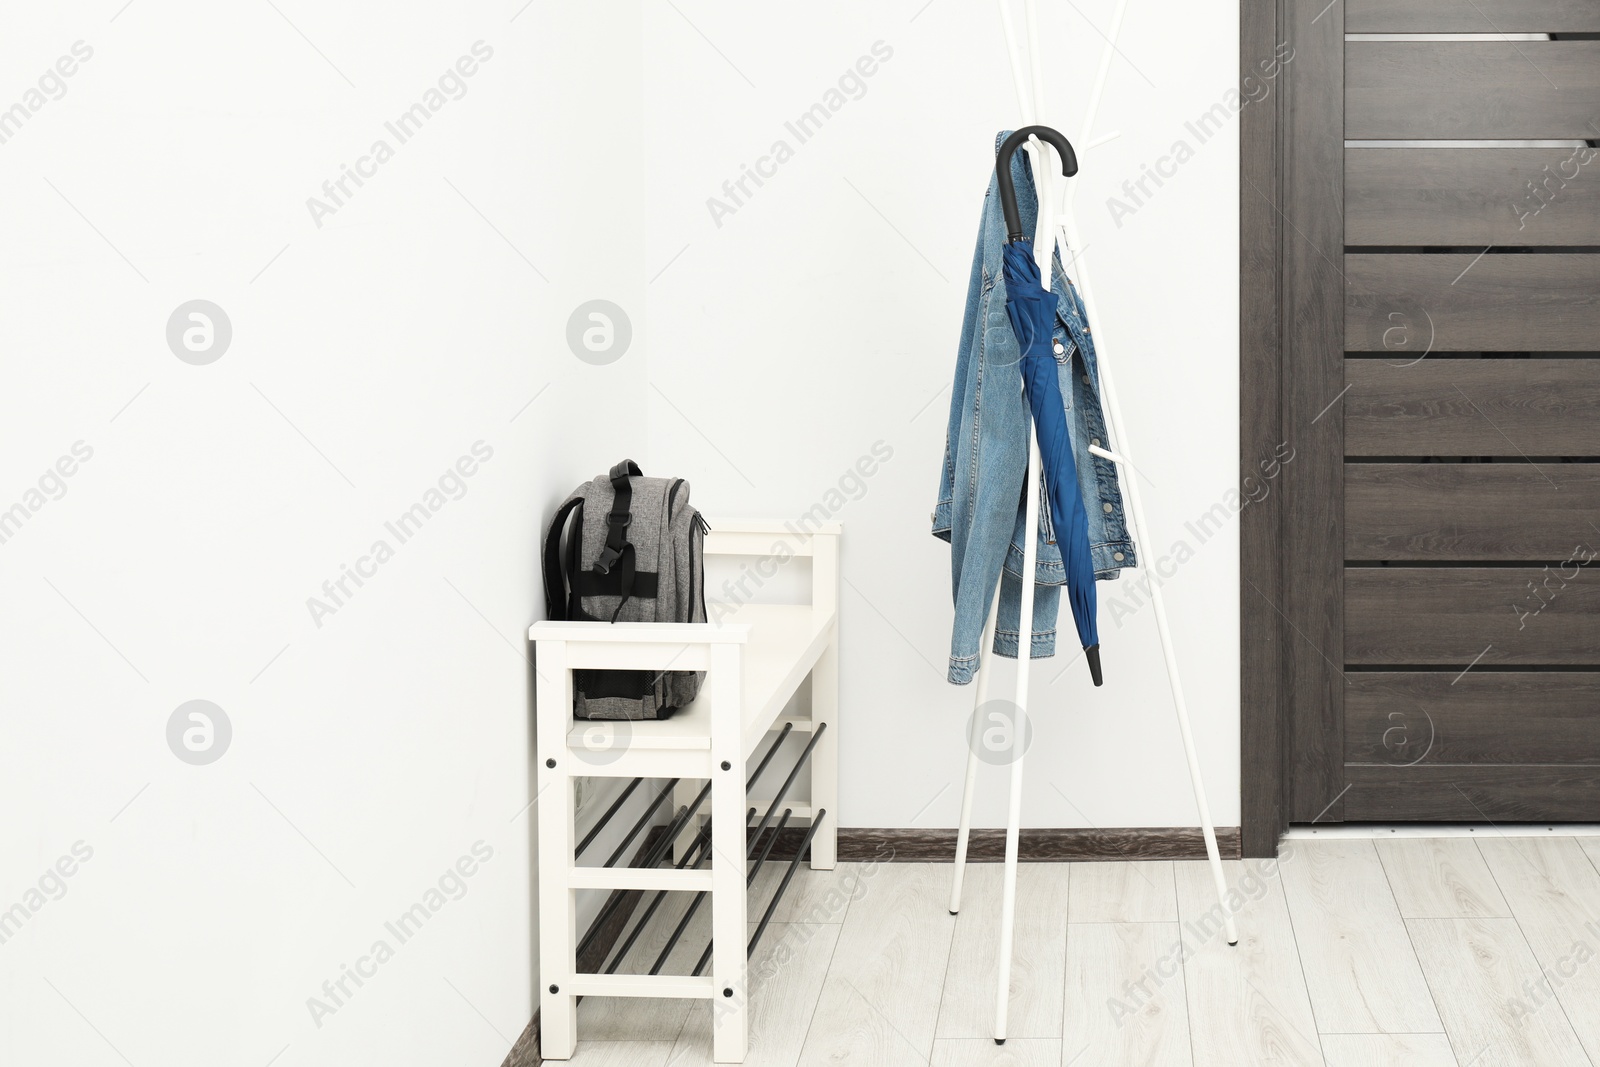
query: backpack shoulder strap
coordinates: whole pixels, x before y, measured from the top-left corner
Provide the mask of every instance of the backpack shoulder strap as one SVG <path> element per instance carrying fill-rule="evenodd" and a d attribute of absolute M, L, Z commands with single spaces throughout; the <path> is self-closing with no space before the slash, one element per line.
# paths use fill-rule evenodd
<path fill-rule="evenodd" d="M 560 557 L 560 542 L 569 515 L 583 504 L 583 496 L 576 495 L 567 500 L 558 510 L 548 528 L 543 547 L 542 567 L 548 618 L 553 621 L 568 620 L 567 598 Z"/>

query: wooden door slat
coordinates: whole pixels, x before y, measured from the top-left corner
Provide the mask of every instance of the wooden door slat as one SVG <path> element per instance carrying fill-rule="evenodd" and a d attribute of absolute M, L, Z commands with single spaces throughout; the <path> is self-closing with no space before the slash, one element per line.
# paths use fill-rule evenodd
<path fill-rule="evenodd" d="M 1345 154 L 1345 242 L 1347 246 L 1600 246 L 1600 148 L 1481 148 L 1477 149 L 1351 148 Z"/>
<path fill-rule="evenodd" d="M 1354 672 L 1347 674 L 1345 757 L 1346 763 L 1399 767 L 1421 764 L 1600 764 L 1600 672 L 1494 672 L 1475 669 L 1459 677 L 1453 672 Z"/>
<path fill-rule="evenodd" d="M 1531 139 L 1595 137 L 1600 114 L 1600 41 L 1489 41 L 1455 42 L 1399 41 L 1350 41 L 1345 50 L 1345 137 L 1352 139 Z"/>
<path fill-rule="evenodd" d="M 1600 359 L 1573 358 L 1515 359 L 1431 358 L 1412 363 L 1413 356 L 1392 358 L 1359 358 L 1345 360 L 1347 391 L 1344 398 L 1345 454 L 1353 456 L 1430 456 L 1559 455 L 1600 456 Z"/>
<path fill-rule="evenodd" d="M 1600 541 L 1590 517 L 1600 516 L 1600 463 L 1568 464 L 1517 460 L 1513 463 L 1447 463 L 1347 464 L 1345 475 L 1345 536 L 1347 560 L 1462 561 L 1544 561 L 1564 559 L 1581 543 Z"/>
<path fill-rule="evenodd" d="M 1345 776 L 1351 787 L 1344 798 L 1344 817 L 1351 821 L 1541 822 L 1546 821 L 1592 822 L 1600 818 L 1600 767 L 1590 765 L 1542 766 L 1510 765 L 1492 766 L 1422 765 L 1407 767 L 1346 765 Z"/>
<path fill-rule="evenodd" d="M 1600 254 L 1354 254 L 1345 256 L 1345 345 L 1348 352 L 1393 352 L 1413 358 L 1429 351 L 1592 351 L 1600 337 Z"/>
<path fill-rule="evenodd" d="M 1416 665 L 1491 668 L 1535 665 L 1600 666 L 1600 571 L 1573 562 L 1542 567 L 1389 567 L 1347 568 L 1345 575 L 1345 662 L 1350 665 Z M 1585 547 L 1579 560 L 1593 557 L 1598 534 Z"/>
<path fill-rule="evenodd" d="M 1564 33 L 1600 31 L 1600 5 L 1591 0 L 1405 0 L 1346 0 L 1346 31 L 1354 33 Z"/>

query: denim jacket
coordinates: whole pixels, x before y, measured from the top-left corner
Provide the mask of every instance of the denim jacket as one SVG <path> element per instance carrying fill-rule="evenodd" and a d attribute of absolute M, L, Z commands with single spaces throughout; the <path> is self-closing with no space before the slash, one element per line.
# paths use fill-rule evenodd
<path fill-rule="evenodd" d="M 1025 512 L 1023 496 L 1031 421 L 1022 395 L 1018 345 L 1005 312 L 1006 290 L 1000 267 L 1007 232 L 995 178 L 991 177 L 972 266 L 953 386 L 942 475 L 931 531 L 951 543 L 955 616 L 948 680 L 966 685 L 975 675 L 982 632 L 999 578 L 1001 591 L 994 652 L 1014 658 L 1018 651 Z M 1090 443 L 1112 450 L 1099 400 L 1096 361 L 1083 304 L 1056 254 L 1053 258 L 1053 292 L 1057 295 L 1056 359 L 1081 490 L 1088 515 L 1090 544 L 1097 579 L 1115 579 L 1122 568 L 1136 565 L 1114 464 L 1087 451 Z M 1053 656 L 1057 615 L 1065 572 L 1042 489 L 1040 495 L 1032 657 Z M 1013 156 L 1012 171 L 1024 233 L 1034 233 L 1038 202 L 1025 152 Z M 996 138 L 996 151 L 1008 132 Z"/>

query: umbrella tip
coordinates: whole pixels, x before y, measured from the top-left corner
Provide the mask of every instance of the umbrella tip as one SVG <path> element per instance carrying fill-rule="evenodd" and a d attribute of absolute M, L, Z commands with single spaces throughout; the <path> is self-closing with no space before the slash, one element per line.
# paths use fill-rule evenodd
<path fill-rule="evenodd" d="M 1096 644 L 1085 649 L 1085 655 L 1090 671 L 1093 684 L 1098 687 L 1103 685 L 1103 676 L 1100 655 L 1100 646 Z"/>

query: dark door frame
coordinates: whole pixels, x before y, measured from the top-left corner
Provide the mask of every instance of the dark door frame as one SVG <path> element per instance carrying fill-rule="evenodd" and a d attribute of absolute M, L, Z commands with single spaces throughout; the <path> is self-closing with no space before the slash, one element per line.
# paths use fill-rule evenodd
<path fill-rule="evenodd" d="M 1241 512 L 1241 843 L 1244 856 L 1274 856 L 1280 836 L 1291 822 L 1339 821 L 1342 817 L 1343 655 L 1343 424 L 1338 402 L 1343 386 L 1343 105 L 1344 3 L 1340 0 L 1240 0 L 1240 93 L 1248 102 L 1240 109 L 1240 479 L 1247 505 Z"/>

